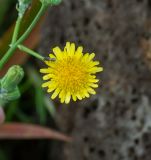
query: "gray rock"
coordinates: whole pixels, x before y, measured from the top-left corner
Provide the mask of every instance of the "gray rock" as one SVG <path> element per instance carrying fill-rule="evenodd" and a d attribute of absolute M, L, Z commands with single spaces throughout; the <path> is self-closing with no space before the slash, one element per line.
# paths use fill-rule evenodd
<path fill-rule="evenodd" d="M 144 38 L 147 42 L 150 38 L 150 30 L 146 27 L 151 17 L 151 0 L 69 0 L 64 0 L 63 4 L 50 10 L 45 25 L 42 29 L 43 35 L 40 51 L 48 53 L 54 45 L 64 46 L 66 41 L 76 42 L 77 45 L 83 45 L 85 48 L 85 52 L 96 52 L 96 59 L 100 60 L 104 68 L 104 72 L 97 75 L 101 80 L 100 86 L 97 90 L 98 94 L 80 102 L 72 103 L 71 102 L 70 107 L 63 106 L 58 103 L 60 106 L 58 113 L 58 124 L 62 130 L 72 135 L 75 141 L 71 144 L 64 145 L 64 154 L 60 157 L 64 160 L 150 160 L 151 154 L 151 80 L 151 72 L 142 47 L 141 43 Z"/>

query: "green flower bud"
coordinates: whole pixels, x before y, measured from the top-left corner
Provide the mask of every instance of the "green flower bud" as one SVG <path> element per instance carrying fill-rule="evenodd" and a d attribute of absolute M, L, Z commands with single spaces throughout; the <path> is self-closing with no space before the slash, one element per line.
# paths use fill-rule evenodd
<path fill-rule="evenodd" d="M 0 105 L 3 106 L 10 101 L 18 99 L 20 96 L 20 92 L 17 86 L 13 91 L 9 92 L 5 92 L 0 90 Z"/>
<path fill-rule="evenodd" d="M 62 0 L 40 0 L 43 4 L 47 5 L 51 4 L 49 5 L 59 5 L 60 4 Z"/>
<path fill-rule="evenodd" d="M 18 99 L 20 96 L 20 92 L 17 86 L 13 91 L 6 93 L 5 92 L 1 94 L 1 99 L 3 99 L 3 101 L 7 102 L 6 103 L 10 101 Z"/>
<path fill-rule="evenodd" d="M 15 65 L 10 68 L 9 69 L 5 75 L 0 81 L 0 105 L 4 105 L 8 102 L 16 99 L 20 97 L 20 92 L 18 88 L 18 85 L 22 79 L 24 75 L 24 71 L 23 70 L 20 66 L 16 65 Z"/>
<path fill-rule="evenodd" d="M 24 71 L 23 70 L 20 66 L 16 65 L 15 65 L 10 68 L 9 69 L 5 76 L 1 79 L 1 89 L 2 91 L 6 91 L 8 92 L 13 91 L 20 82 L 22 79 L 24 75 Z"/>

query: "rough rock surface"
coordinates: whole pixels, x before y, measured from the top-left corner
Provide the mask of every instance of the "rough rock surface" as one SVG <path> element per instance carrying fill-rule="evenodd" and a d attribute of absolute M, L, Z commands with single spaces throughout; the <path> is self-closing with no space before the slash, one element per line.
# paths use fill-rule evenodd
<path fill-rule="evenodd" d="M 151 154 L 151 70 L 150 66 L 151 62 L 150 41 L 151 0 L 68 0 L 64 0 L 63 4 L 50 10 L 48 14 L 45 26 L 43 26 L 43 37 L 40 49 L 43 52 L 47 52 L 51 49 L 49 48 L 58 45 L 63 46 L 66 41 L 71 41 L 76 43 L 85 47 L 85 52 L 96 52 L 96 59 L 100 59 L 105 71 L 97 76 L 101 79 L 100 87 L 97 91 L 97 95 L 77 103 L 73 103 L 69 105 L 71 107 L 63 106 L 56 102 L 60 107 L 58 111 L 58 125 L 65 131 L 73 136 L 75 142 L 63 146 L 64 154 L 63 152 L 58 160 L 143 160 L 150 160 Z"/>

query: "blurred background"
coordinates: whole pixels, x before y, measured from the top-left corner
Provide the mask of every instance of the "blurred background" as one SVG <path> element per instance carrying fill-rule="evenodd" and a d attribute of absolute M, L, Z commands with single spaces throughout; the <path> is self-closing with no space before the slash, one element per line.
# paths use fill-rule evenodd
<path fill-rule="evenodd" d="M 91 97 L 79 102 L 73 102 L 68 105 L 60 104 L 59 100 L 51 101 L 45 90 L 41 89 L 42 78 L 38 71 L 44 64 L 33 58 L 26 55 L 18 50 L 1 72 L 1 76 L 6 72 L 7 68 L 13 64 L 21 64 L 25 71 L 25 76 L 20 85 L 20 89 L 22 94 L 21 98 L 8 104 L 5 108 L 6 118 L 6 122 L 18 122 L 36 124 L 48 127 L 69 135 L 73 138 L 73 142 L 69 143 L 52 140 L 0 140 L 0 160 L 23 160 L 27 159 L 46 160 L 150 160 L 151 154 L 151 0 L 69 0 L 64 0 L 59 6 L 50 8 L 42 18 L 29 37 L 25 42 L 26 45 L 44 55 L 48 55 L 54 46 L 58 46 L 63 47 L 67 41 L 75 42 L 78 45 L 84 46 L 84 52 L 96 52 L 96 57 L 101 63 L 104 68 L 103 73 L 97 75 L 100 80 L 100 86 L 97 90 L 97 95 Z M 0 57 L 4 54 L 7 49 L 12 33 L 12 28 L 15 22 L 17 15 L 15 8 L 17 0 L 0 0 L 0 6 L 4 6 L 0 8 Z M 33 0 L 22 24 L 21 33 L 23 33 L 36 14 L 40 6 L 38 0 Z"/>

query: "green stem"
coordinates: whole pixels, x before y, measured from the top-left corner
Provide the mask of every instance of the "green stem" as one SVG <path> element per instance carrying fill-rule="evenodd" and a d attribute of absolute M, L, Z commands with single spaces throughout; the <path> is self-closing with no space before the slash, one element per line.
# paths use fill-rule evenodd
<path fill-rule="evenodd" d="M 11 44 L 12 45 L 16 42 L 18 37 L 20 26 L 22 19 L 21 17 L 17 17 L 19 18 L 17 19 L 14 31 Z"/>
<path fill-rule="evenodd" d="M 22 45 L 18 45 L 18 47 L 20 50 L 25 52 L 39 59 L 40 60 L 44 61 L 45 58 L 36 52 Z"/>
<path fill-rule="evenodd" d="M 2 68 L 8 60 L 13 54 L 16 49 L 18 46 L 20 44 L 25 40 L 32 30 L 38 21 L 39 19 L 44 13 L 47 7 L 46 5 L 42 5 L 38 13 L 35 18 L 31 24 L 22 36 L 16 41 L 6 53 L 0 61 L 0 69 L 2 69 Z"/>

